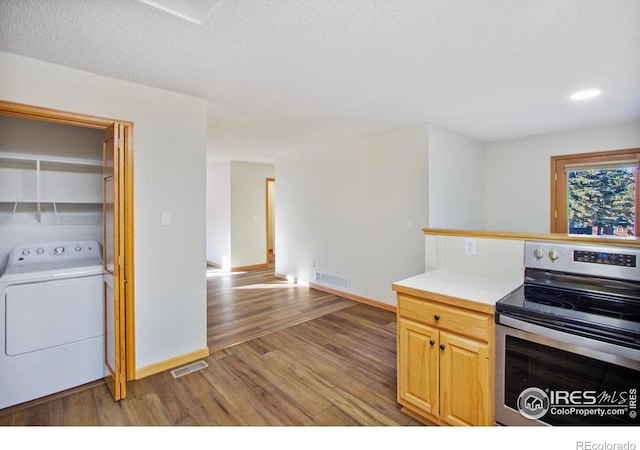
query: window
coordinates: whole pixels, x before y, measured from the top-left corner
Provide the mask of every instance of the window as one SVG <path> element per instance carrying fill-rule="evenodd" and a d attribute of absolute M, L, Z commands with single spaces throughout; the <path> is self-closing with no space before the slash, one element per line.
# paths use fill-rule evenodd
<path fill-rule="evenodd" d="M 619 236 L 620 237 L 637 236 L 639 231 L 636 222 L 638 199 L 638 169 L 640 165 L 640 148 L 616 151 L 558 156 L 551 157 L 551 232 L 577 234 Z"/>

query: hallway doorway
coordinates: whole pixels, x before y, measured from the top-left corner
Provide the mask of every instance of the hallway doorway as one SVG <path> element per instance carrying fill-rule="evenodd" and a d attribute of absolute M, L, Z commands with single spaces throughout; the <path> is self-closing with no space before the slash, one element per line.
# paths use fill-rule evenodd
<path fill-rule="evenodd" d="M 266 178 L 266 208 L 267 218 L 266 222 L 267 244 L 267 263 L 270 265 L 275 263 L 275 178 Z"/>

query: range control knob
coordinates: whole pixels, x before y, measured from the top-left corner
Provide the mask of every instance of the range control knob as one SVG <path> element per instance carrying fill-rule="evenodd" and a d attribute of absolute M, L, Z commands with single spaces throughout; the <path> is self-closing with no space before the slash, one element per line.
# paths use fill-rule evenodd
<path fill-rule="evenodd" d="M 40 255 L 42 255 L 44 253 L 44 249 L 42 248 L 38 248 L 37 250 L 37 254 Z"/>
<path fill-rule="evenodd" d="M 557 260 L 559 257 L 559 252 L 556 250 L 554 249 L 549 252 L 549 258 L 553 261 Z"/>
<path fill-rule="evenodd" d="M 65 251 L 65 248 L 61 246 L 59 246 L 54 249 L 54 254 L 58 255 L 62 255 Z"/>
<path fill-rule="evenodd" d="M 30 250 L 29 249 L 25 249 L 21 252 L 23 256 L 28 256 L 30 254 Z"/>
<path fill-rule="evenodd" d="M 544 256 L 544 250 L 543 252 L 542 248 L 538 248 L 534 251 L 534 255 L 537 260 L 539 260 L 543 258 Z"/>
<path fill-rule="evenodd" d="M 75 252 L 80 252 L 82 249 L 83 248 L 79 245 L 78 245 L 74 248 Z"/>

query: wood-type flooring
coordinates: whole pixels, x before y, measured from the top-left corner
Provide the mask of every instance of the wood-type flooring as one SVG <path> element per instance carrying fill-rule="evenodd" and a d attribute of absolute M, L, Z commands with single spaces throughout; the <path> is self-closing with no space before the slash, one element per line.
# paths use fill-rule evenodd
<path fill-rule="evenodd" d="M 114 403 L 104 383 L 96 382 L 62 393 L 0 411 L 0 425 L 82 425 L 153 426 L 185 425 L 222 426 L 308 425 L 317 426 L 375 426 L 420 425 L 400 411 L 396 399 L 396 325 L 395 314 L 275 278 L 271 269 L 242 273 L 227 273 L 208 269 L 208 326 L 211 355 L 205 359 L 209 367 L 176 379 L 168 371 L 128 383 L 127 399 Z"/>

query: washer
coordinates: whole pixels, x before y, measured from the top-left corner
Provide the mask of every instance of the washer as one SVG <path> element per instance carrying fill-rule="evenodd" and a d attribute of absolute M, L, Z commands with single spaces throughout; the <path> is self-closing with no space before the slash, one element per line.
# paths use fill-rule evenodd
<path fill-rule="evenodd" d="M 104 352 L 104 329 L 105 325 L 102 253 L 100 244 L 95 241 L 73 241 L 69 242 L 52 242 L 16 247 L 10 254 L 6 268 L 0 279 L 0 293 L 2 300 L 0 315 L 0 409 L 45 396 L 105 377 Z"/>

